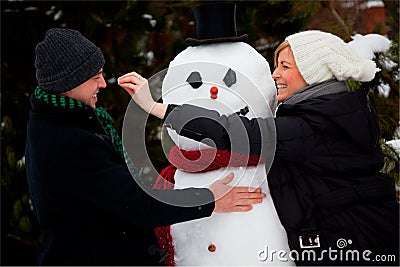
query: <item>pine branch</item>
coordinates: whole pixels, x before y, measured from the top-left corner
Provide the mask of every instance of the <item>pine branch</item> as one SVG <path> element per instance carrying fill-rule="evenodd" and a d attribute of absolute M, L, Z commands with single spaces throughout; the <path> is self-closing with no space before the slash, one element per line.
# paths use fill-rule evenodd
<path fill-rule="evenodd" d="M 333 4 L 335 2 L 332 0 L 328 0 L 330 1 L 322 1 L 321 4 L 323 7 L 327 7 L 333 16 L 337 21 L 340 26 L 342 27 L 344 32 L 346 36 L 346 39 L 351 40 L 351 35 L 347 26 L 345 22 L 336 10 Z"/>

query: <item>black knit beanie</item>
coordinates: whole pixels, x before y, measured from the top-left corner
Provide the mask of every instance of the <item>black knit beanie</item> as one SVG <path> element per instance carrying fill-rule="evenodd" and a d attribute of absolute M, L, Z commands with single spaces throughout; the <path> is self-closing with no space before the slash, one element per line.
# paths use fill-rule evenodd
<path fill-rule="evenodd" d="M 103 67 L 105 62 L 104 57 L 100 49 L 93 43 L 83 36 L 80 32 L 71 29 L 57 28 L 53 28 L 48 30 L 43 41 L 36 46 L 36 59 L 35 61 L 36 75 L 39 85 L 44 91 L 54 93 L 59 93 L 68 91 L 74 88 L 88 80 L 99 72 L 99 70 Z"/>

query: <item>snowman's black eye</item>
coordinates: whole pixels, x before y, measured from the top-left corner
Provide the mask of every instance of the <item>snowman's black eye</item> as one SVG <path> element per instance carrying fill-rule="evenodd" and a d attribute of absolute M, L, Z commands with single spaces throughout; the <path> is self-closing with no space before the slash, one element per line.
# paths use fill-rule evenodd
<path fill-rule="evenodd" d="M 236 79 L 236 74 L 230 67 L 226 74 L 223 80 L 225 84 L 229 87 L 230 87 L 234 84 L 235 84 L 237 80 Z"/>
<path fill-rule="evenodd" d="M 199 88 L 202 84 L 202 78 L 199 72 L 195 71 L 194 70 L 188 77 L 186 81 L 191 85 L 193 89 L 195 89 Z"/>

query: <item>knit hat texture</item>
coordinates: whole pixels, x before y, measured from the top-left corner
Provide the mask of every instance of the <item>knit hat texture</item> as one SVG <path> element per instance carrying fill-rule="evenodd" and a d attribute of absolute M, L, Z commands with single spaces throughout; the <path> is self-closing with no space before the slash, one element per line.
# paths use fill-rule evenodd
<path fill-rule="evenodd" d="M 316 83 L 322 82 L 334 78 L 340 81 L 348 79 L 365 82 L 373 79 L 378 69 L 374 61 L 361 58 L 340 38 L 332 34 L 316 30 L 310 30 L 291 35 L 286 38 L 291 48 L 298 68 L 305 81 L 310 85 Z"/>
<path fill-rule="evenodd" d="M 78 86 L 88 80 L 99 72 L 99 70 L 103 67 L 105 62 L 104 57 L 100 49 L 93 43 L 86 38 L 79 32 L 75 30 L 62 28 L 53 28 L 48 30 L 43 41 L 36 46 L 36 59 L 35 61 L 36 75 L 39 85 L 44 91 L 54 93 L 59 93 L 68 91 Z"/>

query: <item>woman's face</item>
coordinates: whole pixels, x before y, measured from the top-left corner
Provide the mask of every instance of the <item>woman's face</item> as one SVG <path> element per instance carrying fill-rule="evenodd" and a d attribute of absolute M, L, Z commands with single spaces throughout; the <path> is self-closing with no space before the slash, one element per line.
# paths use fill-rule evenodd
<path fill-rule="evenodd" d="M 272 77 L 275 81 L 277 87 L 278 93 L 278 102 L 282 102 L 297 91 L 308 85 L 301 75 L 297 67 L 292 51 L 290 47 L 286 47 L 280 51 L 278 55 L 277 66 L 273 73 L 272 72 Z"/>

